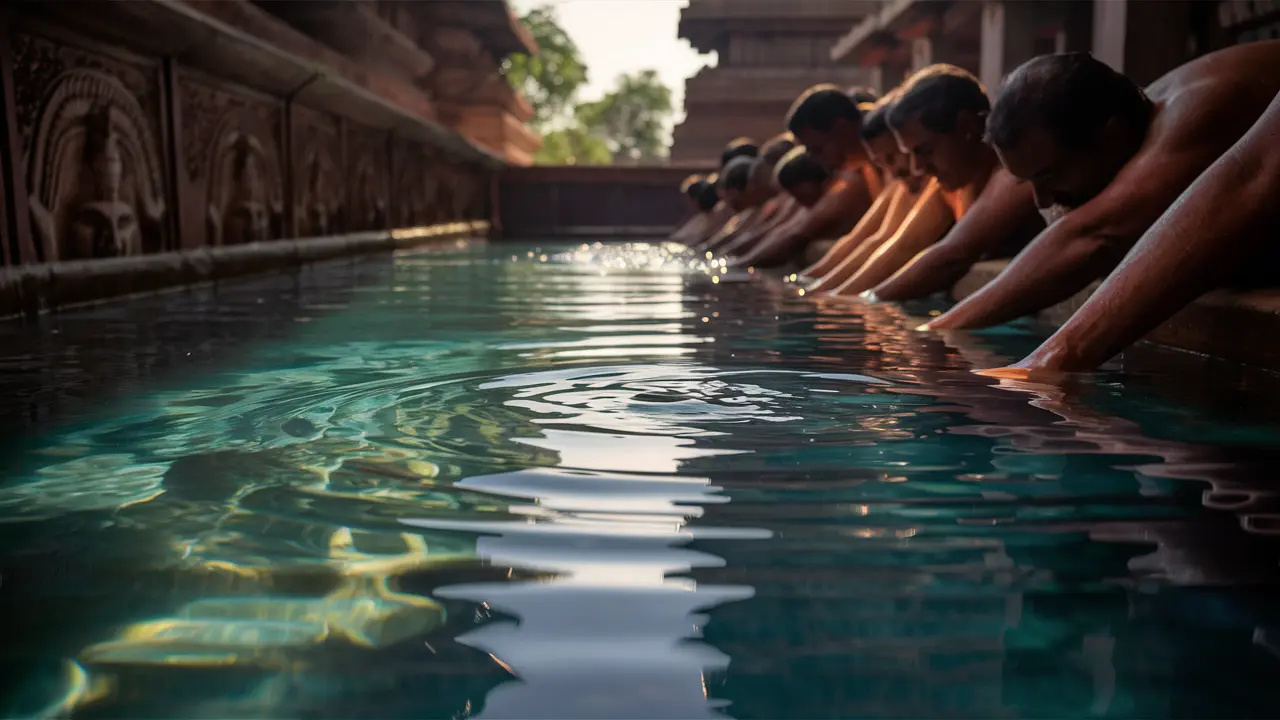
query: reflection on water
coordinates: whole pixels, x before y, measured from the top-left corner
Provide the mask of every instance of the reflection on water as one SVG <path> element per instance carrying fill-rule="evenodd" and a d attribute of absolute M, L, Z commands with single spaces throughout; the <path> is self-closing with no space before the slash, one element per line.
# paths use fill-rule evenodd
<path fill-rule="evenodd" d="M 1213 395 L 1234 417 L 1211 416 L 1156 391 L 1162 375 L 1106 376 L 1063 390 L 991 382 L 971 374 L 1037 342 L 1024 327 L 945 338 L 910 331 L 933 309 L 818 301 L 670 248 L 626 245 L 412 254 L 323 266 L 304 273 L 7 326 L 0 384 L 13 400 L 0 414 L 9 436 L 0 502 L 0 608 L 11 621 L 0 672 L 21 682 L 0 707 L 8 714 L 151 717 L 861 717 L 1274 716 L 1280 707 L 1266 683 L 1280 669 L 1275 586 L 1280 505 L 1270 480 L 1276 419 Z"/>

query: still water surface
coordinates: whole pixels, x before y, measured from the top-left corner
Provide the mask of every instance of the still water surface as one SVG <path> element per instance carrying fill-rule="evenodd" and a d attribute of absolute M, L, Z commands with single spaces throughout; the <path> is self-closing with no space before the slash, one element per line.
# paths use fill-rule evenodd
<path fill-rule="evenodd" d="M 932 308 L 820 303 L 773 282 L 712 282 L 660 248 L 537 249 L 504 245 L 329 264 L 286 276 L 70 313 L 0 330 L 4 481 L 0 485 L 0 608 L 7 625 L 0 661 L 4 715 L 60 714 L 78 717 L 803 718 L 836 717 L 1273 717 L 1280 713 L 1280 621 L 1272 451 L 1280 431 L 1268 418 L 1206 410 L 1152 390 L 1162 378 L 1102 374 L 1064 392 L 998 386 L 968 372 L 1025 352 L 1038 338 L 1021 326 L 944 340 L 911 331 Z"/>

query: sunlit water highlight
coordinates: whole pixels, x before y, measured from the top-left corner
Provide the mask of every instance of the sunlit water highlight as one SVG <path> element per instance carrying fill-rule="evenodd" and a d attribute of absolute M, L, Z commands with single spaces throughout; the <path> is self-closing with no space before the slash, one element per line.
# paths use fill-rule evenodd
<path fill-rule="evenodd" d="M 3 417 L 12 433 L 0 498 L 0 605 L 10 625 L 1 671 L 15 682 L 5 713 L 116 717 L 1098 717 L 1275 716 L 1277 531 L 1280 508 L 1269 481 L 1275 425 L 1233 423 L 1105 376 L 1067 392 L 997 386 L 968 372 L 1034 345 L 1035 335 L 1018 327 L 948 341 L 912 331 L 933 308 L 821 302 L 668 245 L 595 245 L 567 248 L 494 247 L 324 266 L 288 277 L 57 317 L 36 330 L 10 327 L 1 383 L 13 401 Z"/>

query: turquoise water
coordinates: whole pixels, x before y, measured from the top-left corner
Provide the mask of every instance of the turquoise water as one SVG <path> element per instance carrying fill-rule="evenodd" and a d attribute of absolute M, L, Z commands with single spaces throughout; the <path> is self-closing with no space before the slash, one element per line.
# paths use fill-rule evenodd
<path fill-rule="evenodd" d="M 909 330 L 938 307 L 818 303 L 775 281 L 718 281 L 653 248 L 531 248 L 503 245 L 323 265 L 292 275 L 74 312 L 0 330 L 5 474 L 0 489 L 0 611 L 5 619 L 3 714 L 89 717 L 792 718 L 845 717 L 1276 717 L 1280 701 L 1270 684 L 1280 670 L 1275 495 L 1268 489 L 1279 428 L 1268 415 L 1225 401 L 1257 390 L 1172 372 L 1103 374 L 1064 391 L 998 386 L 969 372 L 1033 348 L 1037 334 L 1021 325 L 946 341 Z M 1196 387 L 1220 403 L 1210 408 L 1159 386 Z"/>

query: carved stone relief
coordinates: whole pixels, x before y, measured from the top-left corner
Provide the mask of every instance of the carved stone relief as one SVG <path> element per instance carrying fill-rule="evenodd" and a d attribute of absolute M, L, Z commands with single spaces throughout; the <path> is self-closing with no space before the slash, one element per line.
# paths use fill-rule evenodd
<path fill-rule="evenodd" d="M 162 250 L 166 244 L 165 180 L 159 151 L 153 74 L 125 63 L 33 36 L 15 36 L 15 88 L 32 230 L 40 260 L 49 261 L 132 255 Z"/>
<path fill-rule="evenodd" d="M 430 224 L 437 221 L 435 200 L 440 178 L 435 171 L 434 156 L 426 147 L 398 139 L 395 146 L 395 156 L 396 179 L 393 186 L 396 195 L 394 225 L 398 227 L 412 227 Z"/>
<path fill-rule="evenodd" d="M 202 244 L 212 246 L 246 243 L 283 237 L 283 186 L 277 141 L 280 127 L 280 106 L 274 102 L 255 99 L 247 95 L 216 88 L 194 79 L 183 78 L 179 85 L 184 126 L 184 161 L 190 190 L 199 200 L 204 235 Z"/>
<path fill-rule="evenodd" d="M 360 231 L 387 229 L 389 221 L 389 180 L 387 134 L 356 126 L 349 126 L 347 142 L 348 156 L 349 208 L 347 222 L 351 230 Z"/>
<path fill-rule="evenodd" d="M 341 162 L 341 146 L 340 127 L 336 119 L 299 107 L 294 108 L 294 146 L 295 150 L 294 177 L 295 212 L 299 236 L 304 237 L 324 236 L 344 232 L 345 206 L 343 178 L 339 170 Z"/>

